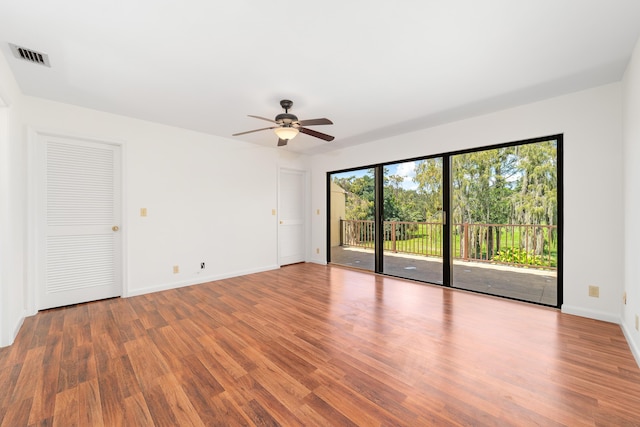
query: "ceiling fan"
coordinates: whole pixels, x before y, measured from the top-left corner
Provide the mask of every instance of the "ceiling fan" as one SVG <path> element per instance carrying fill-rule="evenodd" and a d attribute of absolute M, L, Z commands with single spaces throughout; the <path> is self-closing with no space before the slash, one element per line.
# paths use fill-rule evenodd
<path fill-rule="evenodd" d="M 254 115 L 248 115 L 251 117 L 271 122 L 277 125 L 269 127 L 242 132 L 231 135 L 237 136 L 259 131 L 273 129 L 279 139 L 277 146 L 284 146 L 300 132 L 327 141 L 332 141 L 335 137 L 306 128 L 305 126 L 324 125 L 329 125 L 334 124 L 328 119 L 324 118 L 305 120 L 298 120 L 297 116 L 293 115 L 288 112 L 294 103 L 290 100 L 281 100 L 280 103 L 285 112 L 277 115 L 274 120 Z"/>

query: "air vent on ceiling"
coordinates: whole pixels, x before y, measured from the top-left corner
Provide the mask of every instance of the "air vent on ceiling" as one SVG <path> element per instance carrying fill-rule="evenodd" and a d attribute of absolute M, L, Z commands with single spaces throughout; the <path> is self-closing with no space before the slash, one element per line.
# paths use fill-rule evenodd
<path fill-rule="evenodd" d="M 34 63 L 50 67 L 49 59 L 47 54 L 38 52 L 33 50 L 22 47 L 9 43 L 11 49 L 13 53 L 16 58 L 25 60 Z"/>

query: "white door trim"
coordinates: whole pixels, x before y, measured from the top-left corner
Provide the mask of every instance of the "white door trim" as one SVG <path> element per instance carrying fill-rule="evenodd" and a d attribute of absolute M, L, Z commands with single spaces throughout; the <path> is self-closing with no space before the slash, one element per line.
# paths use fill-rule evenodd
<path fill-rule="evenodd" d="M 38 264 L 38 254 L 41 249 L 38 237 L 41 231 L 41 218 L 37 217 L 41 209 L 42 194 L 39 184 L 43 178 L 44 170 L 44 165 L 40 157 L 41 153 L 37 146 L 39 139 L 47 136 L 119 146 L 120 150 L 120 174 L 119 178 L 121 183 L 120 208 L 121 225 L 119 231 L 122 235 L 120 240 L 121 244 L 120 252 L 121 256 L 120 282 L 122 283 L 121 296 L 128 296 L 127 267 L 127 236 L 126 197 L 125 164 L 126 156 L 125 151 L 126 145 L 121 141 L 115 141 L 102 138 L 72 134 L 66 132 L 46 130 L 28 126 L 27 145 L 27 189 L 28 193 L 27 202 L 27 216 L 26 275 L 27 284 L 25 297 L 28 315 L 36 314 L 39 306 L 37 285 L 41 268 Z"/>

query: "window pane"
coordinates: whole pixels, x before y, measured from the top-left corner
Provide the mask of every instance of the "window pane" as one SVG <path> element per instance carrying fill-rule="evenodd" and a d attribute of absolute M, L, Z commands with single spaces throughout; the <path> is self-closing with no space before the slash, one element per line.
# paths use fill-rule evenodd
<path fill-rule="evenodd" d="M 443 284 L 442 244 L 443 240 L 442 203 L 442 158 L 436 158 L 384 165 L 383 192 L 384 196 L 383 211 L 384 241 L 383 272 L 395 276 L 439 284 Z"/>
<path fill-rule="evenodd" d="M 375 182 L 373 169 L 360 169 L 347 172 L 335 173 L 330 175 L 330 203 L 331 207 L 330 222 L 331 262 L 348 266 L 374 271 L 375 267 L 375 225 L 374 221 L 375 207 Z"/>

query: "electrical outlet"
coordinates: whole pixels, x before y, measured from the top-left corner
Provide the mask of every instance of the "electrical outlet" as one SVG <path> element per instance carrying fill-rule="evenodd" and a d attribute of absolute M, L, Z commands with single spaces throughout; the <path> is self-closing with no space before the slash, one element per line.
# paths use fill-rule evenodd
<path fill-rule="evenodd" d="M 276 214 L 276 209 L 272 209 L 272 216 L 275 216 Z"/>
<path fill-rule="evenodd" d="M 174 265 L 173 268 L 173 273 L 175 274 L 179 273 L 179 267 L 178 265 Z"/>
<path fill-rule="evenodd" d="M 589 288 L 589 296 L 592 297 L 599 298 L 599 287 L 597 286 L 590 285 Z"/>
<path fill-rule="evenodd" d="M 146 217 L 147 215 L 147 208 L 140 208 L 140 216 L 142 217 Z"/>
<path fill-rule="evenodd" d="M 320 209 L 317 209 L 316 212 L 317 215 L 320 215 Z"/>
<path fill-rule="evenodd" d="M 201 262 L 200 267 L 201 269 L 205 269 L 205 262 Z"/>
<path fill-rule="evenodd" d="M 640 315 L 639 317 L 636 313 L 635 320 L 635 327 L 637 331 L 640 331 Z"/>
<path fill-rule="evenodd" d="M 320 249 L 318 248 L 316 248 L 316 254 L 320 254 Z"/>

